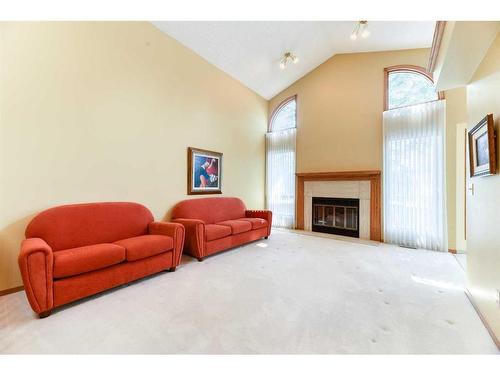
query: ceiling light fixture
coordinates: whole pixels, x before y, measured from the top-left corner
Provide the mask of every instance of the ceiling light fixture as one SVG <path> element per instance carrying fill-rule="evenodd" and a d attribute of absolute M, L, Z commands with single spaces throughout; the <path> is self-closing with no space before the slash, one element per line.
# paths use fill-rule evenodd
<path fill-rule="evenodd" d="M 290 61 L 294 63 L 295 64 L 297 64 L 299 60 L 297 56 L 290 52 L 286 52 L 282 58 L 281 57 L 280 63 L 279 65 L 280 69 L 284 70 Z"/>
<path fill-rule="evenodd" d="M 358 21 L 358 22 L 352 33 L 350 37 L 350 39 L 355 40 L 357 40 L 360 35 L 362 38 L 366 38 L 370 35 L 370 31 L 368 29 L 368 21 L 364 20 L 366 21 Z"/>

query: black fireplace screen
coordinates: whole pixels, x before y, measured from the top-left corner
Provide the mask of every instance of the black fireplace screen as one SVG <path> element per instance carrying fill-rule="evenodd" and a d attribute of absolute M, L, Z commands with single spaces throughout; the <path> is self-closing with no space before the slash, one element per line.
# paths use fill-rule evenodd
<path fill-rule="evenodd" d="M 312 230 L 318 232 L 336 234 L 354 237 L 359 237 L 359 199 L 331 198 L 313 197 L 312 202 Z"/>

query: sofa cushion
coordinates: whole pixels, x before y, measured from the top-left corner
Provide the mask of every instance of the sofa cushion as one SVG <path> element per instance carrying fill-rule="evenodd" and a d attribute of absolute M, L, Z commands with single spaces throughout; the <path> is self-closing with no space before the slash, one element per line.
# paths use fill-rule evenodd
<path fill-rule="evenodd" d="M 251 223 L 247 221 L 237 220 L 227 220 L 222 222 L 218 222 L 217 225 L 220 225 L 229 226 L 231 229 L 232 234 L 236 234 L 246 232 L 251 230 L 252 229 L 252 225 Z"/>
<path fill-rule="evenodd" d="M 208 224 L 206 225 L 205 226 L 205 235 L 206 241 L 210 241 L 226 237 L 231 235 L 231 228 L 228 226 L 219 225 L 215 224 Z"/>
<path fill-rule="evenodd" d="M 125 248 L 115 244 L 104 243 L 56 251 L 53 254 L 54 258 L 53 271 L 54 278 L 62 278 L 76 275 L 108 267 L 119 263 L 125 261 Z"/>
<path fill-rule="evenodd" d="M 210 197 L 208 198 L 201 198 L 185 200 L 178 203 L 172 210 L 172 219 L 177 219 L 181 218 L 186 219 L 198 219 L 203 221 L 207 224 L 214 224 L 221 221 L 237 219 L 245 216 L 245 205 L 239 198 L 223 197 Z"/>
<path fill-rule="evenodd" d="M 257 229 L 265 227 L 269 226 L 268 225 L 268 221 L 264 219 L 260 218 L 242 218 L 237 220 L 243 221 L 247 221 L 251 223 L 252 227 L 252 229 Z"/>
<path fill-rule="evenodd" d="M 126 259 L 129 261 L 133 261 L 145 258 L 165 252 L 173 249 L 173 240 L 171 237 L 162 235 L 144 235 L 121 240 L 114 243 L 123 247 L 126 249 Z"/>
<path fill-rule="evenodd" d="M 154 220 L 150 211 L 142 205 L 130 202 L 103 202 L 99 203 L 76 204 L 54 207 L 39 213 L 28 225 L 25 232 L 26 238 L 43 238 L 53 250 L 61 250 L 97 244 L 112 243 L 121 239 L 147 234 L 148 224 Z"/>

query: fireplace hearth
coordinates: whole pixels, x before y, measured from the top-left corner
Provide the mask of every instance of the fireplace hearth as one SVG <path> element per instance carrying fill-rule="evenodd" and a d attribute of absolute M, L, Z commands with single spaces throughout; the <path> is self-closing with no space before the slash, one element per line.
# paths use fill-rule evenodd
<path fill-rule="evenodd" d="M 341 198 L 312 197 L 312 231 L 326 233 L 341 235 L 359 238 L 359 199 Z"/>

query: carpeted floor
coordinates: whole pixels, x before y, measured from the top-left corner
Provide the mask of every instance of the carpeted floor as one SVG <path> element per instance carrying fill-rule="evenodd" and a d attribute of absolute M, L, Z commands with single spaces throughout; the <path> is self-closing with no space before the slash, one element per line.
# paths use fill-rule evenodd
<path fill-rule="evenodd" d="M 5 353 L 499 353 L 463 291 L 465 273 L 451 254 L 407 249 L 386 245 L 350 242 L 284 231 L 275 231 L 271 237 L 207 259 L 200 264 L 187 256 L 175 273 L 163 273 L 59 309 L 48 318 L 40 320 L 35 318 L 22 292 L 0 297 L 0 352 Z"/>

